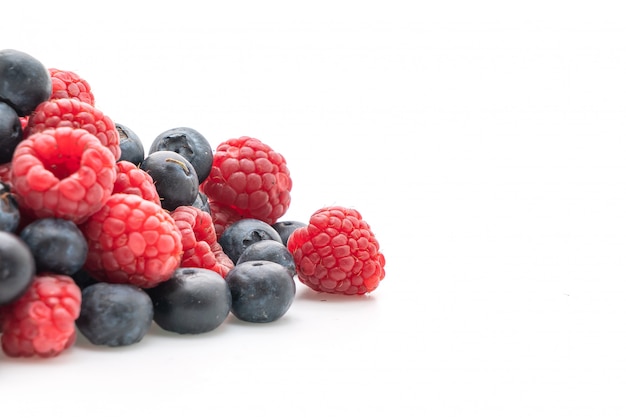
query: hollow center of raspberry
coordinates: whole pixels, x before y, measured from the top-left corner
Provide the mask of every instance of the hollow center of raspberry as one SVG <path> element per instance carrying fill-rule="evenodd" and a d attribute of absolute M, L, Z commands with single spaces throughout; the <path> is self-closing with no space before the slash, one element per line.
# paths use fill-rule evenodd
<path fill-rule="evenodd" d="M 57 155 L 52 155 L 43 162 L 45 168 L 49 171 L 57 178 L 61 180 L 69 176 L 78 171 L 80 164 L 80 159 L 75 156 Z"/>

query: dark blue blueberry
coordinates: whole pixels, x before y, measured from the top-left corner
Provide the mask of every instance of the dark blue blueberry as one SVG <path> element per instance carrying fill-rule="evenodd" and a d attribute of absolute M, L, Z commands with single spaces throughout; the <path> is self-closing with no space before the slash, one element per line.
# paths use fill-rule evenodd
<path fill-rule="evenodd" d="M 52 272 L 71 276 L 83 267 L 88 253 L 88 244 L 83 234 L 74 222 L 58 218 L 40 218 L 25 226 L 19 234 L 22 239 L 30 249 L 35 259 L 37 271 L 42 272 Z"/>
<path fill-rule="evenodd" d="M 199 132 L 193 128 L 185 127 L 177 127 L 165 131 L 158 135 L 152 143 L 148 153 L 158 151 L 167 150 L 175 152 L 180 154 L 195 167 L 200 184 L 209 176 L 213 162 L 213 153 L 210 145 L 207 139 Z"/>
<path fill-rule="evenodd" d="M 0 181 L 0 231 L 15 232 L 19 225 L 21 217 L 18 204 L 8 185 Z"/>
<path fill-rule="evenodd" d="M 255 242 L 263 240 L 274 240 L 282 243 L 281 238 L 277 231 L 264 221 L 252 218 L 246 218 L 237 221 L 228 226 L 223 232 L 218 241 L 226 255 L 235 263 L 236 263 L 243 252 L 246 248 Z"/>
<path fill-rule="evenodd" d="M 150 153 L 139 166 L 151 176 L 161 200 L 161 204 L 164 209 L 171 211 L 175 210 L 179 206 L 192 206 L 196 199 L 199 191 L 199 186 L 198 177 L 194 168 L 182 155 L 172 151 L 163 150 Z"/>
<path fill-rule="evenodd" d="M 212 331 L 225 321 L 230 312 L 231 302 L 230 291 L 223 277 L 214 271 L 201 268 L 179 268 L 174 273 L 172 277 L 168 280 L 147 291 L 153 302 L 155 323 L 164 330 L 180 334 L 198 334 Z"/>
<path fill-rule="evenodd" d="M 120 141 L 121 155 L 119 160 L 129 161 L 138 166 L 145 158 L 145 151 L 141 140 L 136 133 L 126 126 L 119 123 L 115 123 L 117 131 L 120 137 Z"/>
<path fill-rule="evenodd" d="M 236 265 L 224 278 L 228 285 L 232 296 L 232 304 L 231 311 L 235 317 L 243 321 L 259 323 L 265 323 L 274 321 L 280 318 L 288 311 L 294 300 L 296 288 L 293 278 L 287 269 L 279 264 L 268 261 L 248 261 Z"/>
<path fill-rule="evenodd" d="M 80 332 L 94 345 L 103 345 L 112 347 L 127 346 L 141 341 L 151 326 L 153 317 L 153 308 L 151 300 L 144 290 L 129 284 L 109 283 L 101 282 L 85 287 L 82 292 L 81 312 L 76 321 L 76 325 Z"/>
<path fill-rule="evenodd" d="M 192 206 L 193 206 L 206 212 L 210 214 L 211 214 L 211 211 L 207 195 L 201 191 L 198 191 L 198 195 Z"/>
<path fill-rule="evenodd" d="M 296 273 L 295 263 L 292 255 L 284 244 L 281 243 L 274 240 L 261 240 L 250 245 L 244 250 L 238 260 L 237 264 L 238 264 L 248 261 L 257 261 L 261 260 L 270 261 L 280 264 L 288 270 L 293 277 Z"/>
<path fill-rule="evenodd" d="M 298 228 L 308 226 L 305 223 L 297 221 L 279 221 L 271 225 L 279 234 L 284 245 L 287 245 L 287 242 L 292 233 Z"/>
<path fill-rule="evenodd" d="M 23 138 L 23 133 L 21 123 L 19 117 L 13 108 L 7 104 L 0 101 L 0 164 L 4 164 L 11 161 L 14 151 L 18 144 Z"/>
<path fill-rule="evenodd" d="M 11 232 L 0 231 L 0 306 L 12 302 L 21 296 L 32 282 L 36 271 L 35 266 L 35 261 L 27 245 L 17 236 Z"/>
<path fill-rule="evenodd" d="M 49 99 L 52 92 L 52 83 L 49 71 L 39 60 L 24 52 L 11 49 L 0 50 L 0 102 L 4 102 L 11 106 L 20 117 L 27 116 L 41 103 Z"/>
<path fill-rule="evenodd" d="M 99 282 L 88 272 L 82 268 L 70 276 L 79 287 L 81 290 L 91 285 Z"/>

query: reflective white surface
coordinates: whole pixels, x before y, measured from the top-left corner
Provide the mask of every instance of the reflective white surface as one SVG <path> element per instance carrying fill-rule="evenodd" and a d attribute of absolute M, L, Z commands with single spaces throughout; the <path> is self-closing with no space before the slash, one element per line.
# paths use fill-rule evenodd
<path fill-rule="evenodd" d="M 90 346 L 81 336 L 73 348 L 54 359 L 12 359 L 0 354 L 0 409 L 2 416 L 128 416 L 159 413 L 210 416 L 334 417 L 382 414 L 405 417 L 623 417 L 626 413 L 626 286 L 626 30 L 618 2 L 459 2 L 314 2 L 229 2 L 201 4 L 184 0 L 135 6 L 129 2 L 88 8 L 81 2 L 3 4 L 0 48 L 21 49 L 40 59 L 45 65 L 74 71 L 91 83 L 98 108 L 142 137 L 146 146 L 163 130 L 186 125 L 201 131 L 214 146 L 225 139 L 246 135 L 260 138 L 286 157 L 293 179 L 292 204 L 284 219 L 305 221 L 314 210 L 332 203 L 357 208 L 375 231 L 387 260 L 387 276 L 369 297 L 347 298 L 318 294 L 298 283 L 297 297 L 286 316 L 272 324 L 245 324 L 230 317 L 217 331 L 193 337 L 168 334 L 154 327 L 144 340 L 131 347 L 108 349 Z"/>

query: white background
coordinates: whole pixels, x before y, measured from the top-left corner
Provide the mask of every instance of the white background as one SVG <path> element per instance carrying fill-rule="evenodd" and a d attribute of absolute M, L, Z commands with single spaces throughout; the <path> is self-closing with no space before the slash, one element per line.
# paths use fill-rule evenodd
<path fill-rule="evenodd" d="M 214 146 L 225 139 L 246 135 L 260 138 L 286 157 L 293 179 L 292 204 L 284 219 L 305 221 L 319 207 L 334 204 L 357 208 L 372 227 L 387 258 L 387 276 L 370 296 L 352 299 L 316 294 L 299 283 L 296 299 L 286 316 L 273 324 L 246 324 L 230 318 L 217 331 L 188 338 L 153 329 L 138 345 L 113 350 L 91 346 L 81 337 L 73 348 L 54 359 L 12 359 L 0 354 L 0 413 L 3 417 L 64 416 L 218 416 L 326 417 L 382 414 L 403 417 L 626 417 L 626 20 L 620 1 L 463 1 L 299 2 L 257 1 L 197 2 L 181 0 L 148 2 L 137 6 L 132 2 L 8 2 L 1 7 L 0 48 L 20 49 L 40 59 L 46 66 L 74 71 L 90 82 L 99 108 L 114 120 L 133 129 L 148 146 L 160 131 L 187 125 L 201 131 Z"/>

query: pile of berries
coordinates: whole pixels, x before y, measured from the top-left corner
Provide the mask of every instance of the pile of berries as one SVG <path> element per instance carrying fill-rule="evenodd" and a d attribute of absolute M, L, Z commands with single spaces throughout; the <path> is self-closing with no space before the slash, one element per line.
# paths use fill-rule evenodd
<path fill-rule="evenodd" d="M 48 67 L 21 50 L 0 50 L 0 340 L 3 353 L 13 357 L 54 357 L 73 345 L 78 332 L 95 345 L 118 347 L 140 342 L 153 323 L 167 331 L 180 334 L 196 334 L 210 331 L 221 325 L 230 314 L 242 321 L 261 323 L 279 320 L 293 304 L 296 291 L 295 278 L 315 291 L 349 295 L 365 295 L 375 290 L 385 275 L 385 259 L 370 228 L 356 209 L 337 206 L 320 208 L 305 222 L 282 220 L 291 203 L 292 181 L 285 157 L 257 138 L 242 137 L 225 140 L 213 149 L 201 133 L 187 126 L 170 129 L 157 136 L 146 153 L 138 135 L 125 125 L 115 122 L 97 107 L 90 84 L 74 72 Z"/>

